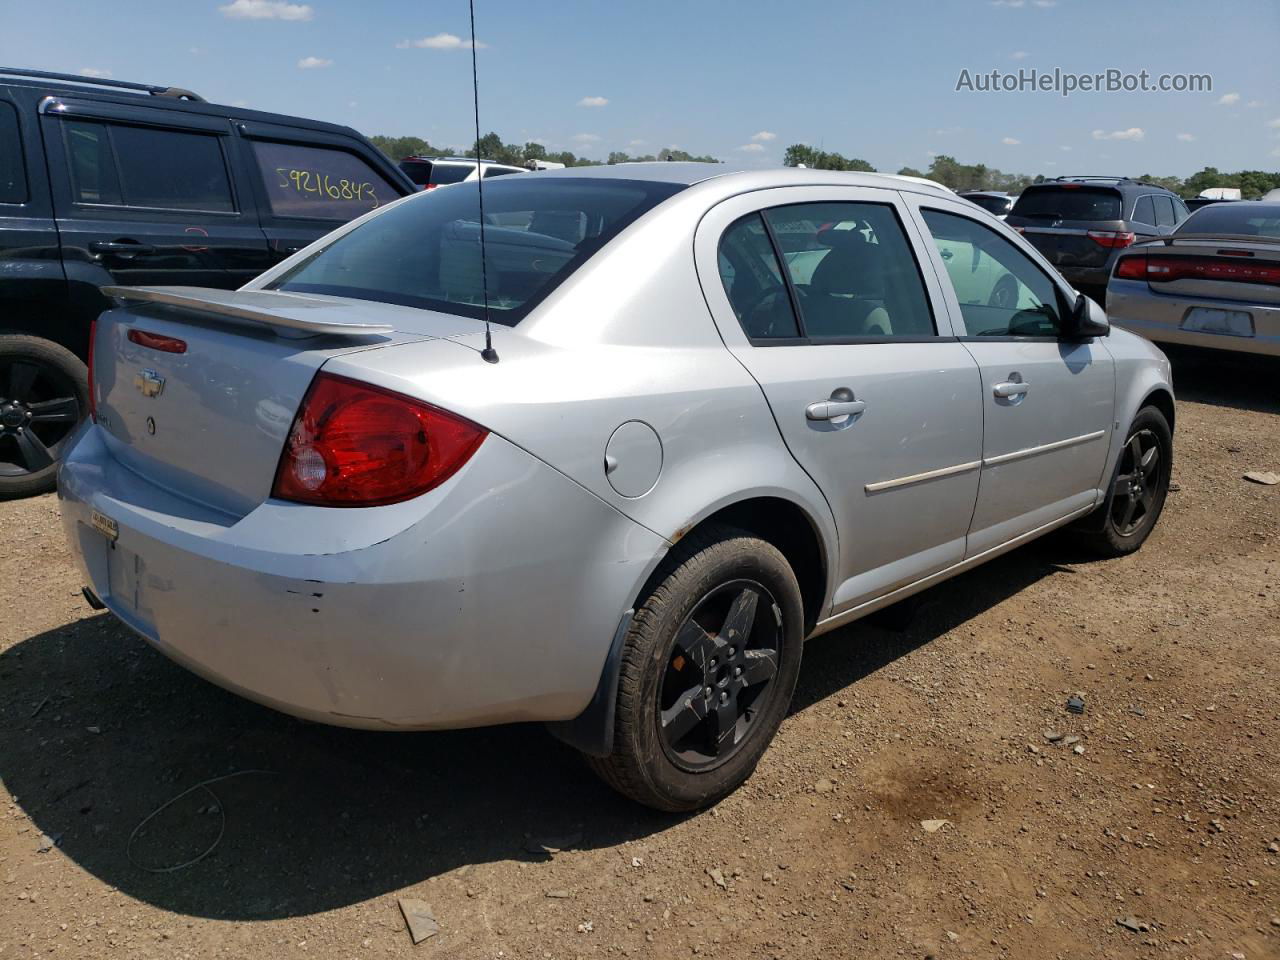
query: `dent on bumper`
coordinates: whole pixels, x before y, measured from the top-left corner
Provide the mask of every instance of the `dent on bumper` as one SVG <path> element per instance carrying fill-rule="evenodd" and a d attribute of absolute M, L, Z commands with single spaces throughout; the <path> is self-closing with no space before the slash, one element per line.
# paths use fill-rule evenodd
<path fill-rule="evenodd" d="M 463 470 L 442 487 L 407 503 L 367 509 L 327 509 L 269 501 L 240 519 L 224 517 L 154 486 L 111 459 L 94 427 L 81 432 L 61 470 L 59 488 L 64 528 L 88 584 L 112 612 L 168 657 L 223 687 L 283 711 L 330 724 L 375 728 L 426 729 L 528 720 L 563 720 L 579 714 L 595 690 L 615 626 L 649 568 L 668 544 L 540 461 L 499 437 L 490 436 Z M 117 520 L 120 535 L 114 546 L 89 523 L 94 508 Z"/>

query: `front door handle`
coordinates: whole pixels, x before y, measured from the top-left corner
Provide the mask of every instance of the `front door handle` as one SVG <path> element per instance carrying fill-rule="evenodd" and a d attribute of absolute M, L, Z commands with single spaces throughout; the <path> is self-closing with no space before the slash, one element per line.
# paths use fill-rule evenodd
<path fill-rule="evenodd" d="M 112 254 L 127 257 L 142 254 L 151 254 L 155 252 L 154 246 L 130 240 L 120 240 L 116 241 L 91 241 L 88 246 L 91 252 L 101 254 Z"/>
<path fill-rule="evenodd" d="M 993 393 L 995 397 L 1005 399 L 1023 396 L 1028 393 L 1030 384 L 1022 381 L 1005 381 L 997 383 L 993 386 Z"/>
<path fill-rule="evenodd" d="M 812 403 L 807 406 L 805 411 L 807 419 L 817 421 L 828 421 L 848 416 L 861 414 L 866 408 L 866 402 L 859 400 L 825 400 Z"/>

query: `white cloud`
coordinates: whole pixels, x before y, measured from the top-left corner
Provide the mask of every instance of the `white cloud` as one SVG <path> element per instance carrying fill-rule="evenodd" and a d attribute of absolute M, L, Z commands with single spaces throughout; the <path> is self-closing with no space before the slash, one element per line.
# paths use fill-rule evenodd
<path fill-rule="evenodd" d="M 326 68 L 332 66 L 334 60 L 321 58 L 313 56 L 308 56 L 297 61 L 297 68 L 306 70 Z"/>
<path fill-rule="evenodd" d="M 1270 156 L 1280 157 L 1280 146 L 1279 146 L 1270 151 Z"/>
<path fill-rule="evenodd" d="M 742 152 L 755 153 L 762 153 L 766 148 L 761 144 L 757 142 L 751 142 L 738 147 L 737 149 Z"/>
<path fill-rule="evenodd" d="M 1010 54 L 1010 58 L 1014 60 L 1023 60 L 1029 57 L 1031 55 L 1026 51 L 1019 50 Z"/>
<path fill-rule="evenodd" d="M 413 47 L 424 49 L 449 50 L 471 49 L 471 42 L 456 35 L 443 32 L 435 35 L 415 40 L 401 40 L 394 45 L 399 49 L 406 49 Z M 476 49 L 485 49 L 487 45 L 482 42 L 475 43 Z"/>
<path fill-rule="evenodd" d="M 1256 99 L 1254 99 L 1247 102 L 1246 106 L 1249 108 L 1257 108 L 1263 106 L 1263 101 Z"/>
<path fill-rule="evenodd" d="M 1125 129 L 1108 132 L 1099 129 L 1092 132 L 1093 139 L 1101 140 L 1140 141 L 1145 135 L 1143 128 L 1133 127 Z"/>
<path fill-rule="evenodd" d="M 582 107 L 597 108 L 606 106 L 609 102 L 608 98 L 601 96 L 585 96 L 577 102 L 577 106 Z"/>
<path fill-rule="evenodd" d="M 1068 145 L 1062 145 L 1059 149 L 1064 152 L 1070 152 L 1073 148 Z"/>
<path fill-rule="evenodd" d="M 307 4 L 288 3 L 283 0 L 234 0 L 231 3 L 218 8 L 224 17 L 235 19 L 301 21 L 312 20 L 314 13 L 313 8 Z"/>
<path fill-rule="evenodd" d="M 628 146 L 633 147 L 638 147 L 646 145 L 649 141 L 642 139 L 634 139 L 628 142 Z"/>
<path fill-rule="evenodd" d="M 1020 145 L 1021 141 L 1016 138 L 1007 136 L 1001 139 L 1001 143 L 1005 145 Z"/>
<path fill-rule="evenodd" d="M 1047 166 L 1056 166 L 1058 162 L 1054 161 L 1044 161 L 1044 165 Z"/>
<path fill-rule="evenodd" d="M 998 7 L 1017 8 L 1023 7 L 1025 4 L 1025 0 L 990 0 L 992 6 Z"/>
<path fill-rule="evenodd" d="M 1191 142 L 1197 139 L 1192 133 L 1183 132 L 1176 135 L 1177 140 L 1185 142 Z"/>
<path fill-rule="evenodd" d="M 601 138 L 599 135 L 591 133 L 580 133 L 574 135 L 571 139 L 576 142 L 583 144 L 589 144 L 599 142 Z"/>
<path fill-rule="evenodd" d="M 79 69 L 79 75 L 92 78 L 110 78 L 113 73 L 109 70 L 88 67 Z"/>
<path fill-rule="evenodd" d="M 758 143 L 766 142 L 775 140 L 777 136 L 776 133 L 766 130 L 762 130 L 752 135 L 751 141 Z"/>
<path fill-rule="evenodd" d="M 1234 105 L 1239 102 L 1241 96 L 1237 91 L 1224 94 L 1215 102 L 1219 105 L 1229 106 Z"/>
<path fill-rule="evenodd" d="M 1034 0 L 1036 6 L 1040 8 L 1049 8 L 1056 5 L 1057 0 Z"/>
<path fill-rule="evenodd" d="M 1266 123 L 1267 127 L 1275 129 L 1280 129 L 1280 117 L 1271 120 Z"/>

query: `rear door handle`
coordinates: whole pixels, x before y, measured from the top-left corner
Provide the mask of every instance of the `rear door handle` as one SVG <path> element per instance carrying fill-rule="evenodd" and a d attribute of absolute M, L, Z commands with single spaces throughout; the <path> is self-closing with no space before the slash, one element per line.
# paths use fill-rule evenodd
<path fill-rule="evenodd" d="M 90 241 L 89 246 L 90 251 L 99 254 L 106 253 L 126 256 L 133 255 L 154 253 L 155 249 L 153 246 L 130 240 L 121 240 L 117 241 Z"/>
<path fill-rule="evenodd" d="M 805 411 L 807 419 L 817 421 L 828 421 L 847 416 L 861 414 L 866 408 L 866 402 L 859 400 L 842 401 L 838 400 L 825 400 L 812 403 L 807 406 Z"/>
<path fill-rule="evenodd" d="M 1028 393 L 1030 384 L 1025 382 L 1017 381 L 1005 381 L 994 384 L 993 393 L 996 398 L 1009 398 L 1022 396 Z"/>

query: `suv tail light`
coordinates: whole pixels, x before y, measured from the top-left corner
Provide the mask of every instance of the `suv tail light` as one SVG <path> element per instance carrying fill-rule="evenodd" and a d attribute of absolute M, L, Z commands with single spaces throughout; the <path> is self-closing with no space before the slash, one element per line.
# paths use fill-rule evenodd
<path fill-rule="evenodd" d="M 471 422 L 406 395 L 324 372 L 317 374 L 301 404 L 278 465 L 272 495 L 280 499 L 333 507 L 370 506 L 399 502 L 422 494 L 450 478 L 477 450 L 488 432 Z"/>
<path fill-rule="evenodd" d="M 1271 285 L 1280 285 L 1280 264 L 1252 263 L 1203 257 L 1150 256 L 1145 255 L 1124 256 L 1116 263 L 1115 274 L 1117 278 L 1144 280 L 1150 283 L 1169 282 L 1186 279 L 1200 279 Z"/>
<path fill-rule="evenodd" d="M 1090 230 L 1086 234 L 1098 245 L 1107 248 L 1122 248 L 1132 245 L 1135 241 L 1136 237 L 1133 232 L 1119 231 L 1102 231 Z"/>

